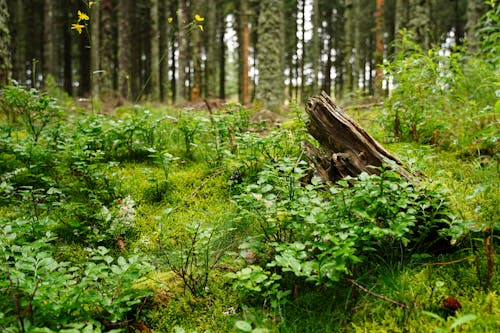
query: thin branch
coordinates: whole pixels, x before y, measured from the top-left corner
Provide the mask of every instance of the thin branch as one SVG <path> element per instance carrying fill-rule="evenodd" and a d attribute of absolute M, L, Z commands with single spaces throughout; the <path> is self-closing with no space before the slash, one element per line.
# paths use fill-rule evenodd
<path fill-rule="evenodd" d="M 459 259 L 452 261 L 447 262 L 443 262 L 427 263 L 421 265 L 423 266 L 444 266 L 459 263 L 473 259 L 474 259 L 474 256 L 471 256 L 467 257 Z"/>
<path fill-rule="evenodd" d="M 382 295 L 376 293 L 369 290 L 365 287 L 360 284 L 353 279 L 349 278 L 345 278 L 345 280 L 346 280 L 366 293 L 370 295 L 388 302 L 408 310 L 411 310 L 411 307 L 402 302 L 399 302 Z"/>

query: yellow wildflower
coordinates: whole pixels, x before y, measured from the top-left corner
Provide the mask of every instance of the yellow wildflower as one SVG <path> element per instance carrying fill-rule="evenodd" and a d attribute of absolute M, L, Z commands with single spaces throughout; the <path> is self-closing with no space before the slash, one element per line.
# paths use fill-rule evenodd
<path fill-rule="evenodd" d="M 72 29 L 77 30 L 80 35 L 82 33 L 82 29 L 86 26 L 79 24 L 72 24 L 71 30 Z"/>
<path fill-rule="evenodd" d="M 78 11 L 78 23 L 83 20 L 83 21 L 87 21 L 89 20 L 89 16 L 85 13 L 84 13 L 79 10 Z"/>
<path fill-rule="evenodd" d="M 94 1 L 90 1 L 88 4 L 88 5 L 90 9 L 95 2 Z"/>
<path fill-rule="evenodd" d="M 197 14 L 195 16 L 195 20 L 199 22 L 201 22 L 205 20 L 205 18 L 200 16 L 201 15 Z"/>
<path fill-rule="evenodd" d="M 172 17 L 168 17 L 167 20 L 168 23 L 172 23 L 173 22 L 173 18 Z"/>
<path fill-rule="evenodd" d="M 198 27 L 200 31 L 204 31 L 204 29 L 203 25 L 198 25 Z"/>

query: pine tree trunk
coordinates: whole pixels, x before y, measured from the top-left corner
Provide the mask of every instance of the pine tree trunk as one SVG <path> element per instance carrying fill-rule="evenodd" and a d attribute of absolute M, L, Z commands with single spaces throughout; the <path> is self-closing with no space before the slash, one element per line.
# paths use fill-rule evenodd
<path fill-rule="evenodd" d="M 350 93 L 356 88 L 354 84 L 353 67 L 353 48 L 354 32 L 355 28 L 353 12 L 353 0 L 346 0 L 345 5 L 345 10 L 344 14 L 345 18 L 344 49 L 345 75 L 345 80 L 347 84 L 347 89 Z"/>
<path fill-rule="evenodd" d="M 63 36 L 63 81 L 64 89 L 70 96 L 74 96 L 73 87 L 73 64 L 72 51 L 71 34 L 75 32 L 68 29 L 65 29 Z M 69 3 L 65 4 L 66 9 L 70 8 Z M 71 22 L 67 21 L 67 26 L 69 26 Z"/>
<path fill-rule="evenodd" d="M 55 52 L 54 39 L 55 33 L 54 10 L 55 2 L 52 0 L 44 0 L 44 14 L 43 37 L 44 42 L 43 51 L 43 69 L 44 81 L 49 74 L 54 77 L 55 69 Z"/>
<path fill-rule="evenodd" d="M 25 42 L 26 38 L 25 9 L 24 11 L 23 1 L 17 0 L 12 8 L 10 19 L 10 31 L 12 38 L 11 48 L 12 50 L 12 77 L 18 82 L 22 84 L 26 84 L 26 44 Z"/>
<path fill-rule="evenodd" d="M 217 85 L 216 70 L 217 63 L 216 54 L 216 48 L 220 46 L 217 43 L 217 19 L 216 0 L 207 0 L 207 17 L 205 45 L 206 51 L 205 74 L 205 97 L 210 98 L 216 97 L 216 89 Z"/>
<path fill-rule="evenodd" d="M 130 100 L 131 96 L 130 97 L 131 83 L 130 78 L 131 72 L 131 48 L 130 42 L 131 38 L 129 22 L 130 22 L 130 13 L 129 9 L 130 1 L 126 0 L 119 0 L 118 9 L 118 86 L 118 92 L 120 99 Z"/>
<path fill-rule="evenodd" d="M 9 20 L 9 13 L 6 0 L 0 0 L 0 87 L 3 85 L 8 84 L 11 76 L 12 62 L 11 64 L 10 43 Z"/>
<path fill-rule="evenodd" d="M 258 28 L 259 33 L 258 46 L 258 65 L 259 79 L 256 99 L 262 101 L 265 107 L 270 108 L 275 108 L 281 105 L 284 100 L 284 33 L 283 29 L 284 25 L 283 4 L 282 0 L 262 0 L 261 3 Z"/>
<path fill-rule="evenodd" d="M 312 46 L 311 50 L 312 60 L 312 67 L 313 73 L 311 90 L 313 94 L 317 94 L 319 85 L 319 61 L 321 56 L 320 39 L 319 33 L 320 25 L 320 21 L 319 0 L 313 0 L 312 26 L 313 29 L 312 34 Z"/>
<path fill-rule="evenodd" d="M 102 71 L 99 76 L 101 85 L 101 95 L 106 99 L 114 96 L 114 53 L 113 31 L 112 12 L 113 9 L 112 4 L 112 0 L 103 0 L 100 4 L 101 16 L 101 28 L 100 59 L 100 66 Z"/>
<path fill-rule="evenodd" d="M 384 52 L 384 37 L 383 10 L 384 0 L 376 0 L 375 21 L 376 26 L 375 33 L 375 51 L 374 58 L 375 62 L 374 64 L 376 73 L 375 78 L 374 91 L 376 96 L 381 96 L 383 93 L 383 71 L 381 65 L 383 64 Z"/>
<path fill-rule="evenodd" d="M 226 28 L 224 11 L 223 10 L 223 2 L 219 0 L 217 8 L 217 15 L 219 18 L 220 25 L 219 29 L 219 42 L 220 48 L 218 60 L 219 64 L 219 98 L 224 100 L 226 97 L 226 82 L 225 78 L 226 70 L 226 55 L 225 36 Z"/>
<path fill-rule="evenodd" d="M 169 88 L 171 83 L 169 73 L 169 63 L 171 43 L 172 27 L 172 23 L 167 19 L 172 16 L 172 14 L 169 1 L 167 0 L 162 0 L 162 15 L 160 15 L 160 22 L 166 22 L 165 26 L 161 24 L 159 25 L 164 27 L 160 29 L 160 79 L 161 83 L 160 87 L 161 97 L 161 101 L 168 101 L 169 97 Z"/>
<path fill-rule="evenodd" d="M 301 50 L 302 52 L 300 62 L 300 94 L 301 98 L 300 100 L 302 103 L 306 101 L 306 93 L 305 88 L 306 78 L 305 71 L 306 55 L 305 38 L 306 34 L 305 30 L 305 26 L 306 18 L 305 20 L 306 10 L 306 0 L 301 0 L 301 18 L 302 16 L 301 23 Z"/>
<path fill-rule="evenodd" d="M 150 18 L 151 22 L 150 26 L 151 42 L 151 56 L 150 63 L 151 67 L 150 80 L 150 89 L 151 99 L 154 101 L 158 101 L 160 98 L 160 44 L 159 19 L 159 7 L 158 0 L 150 0 Z"/>
<path fill-rule="evenodd" d="M 480 0 L 469 0 L 467 4 L 467 18 L 466 29 L 467 45 L 469 50 L 473 52 L 478 50 L 480 45 L 478 33 L 479 24 L 482 12 L 481 9 L 484 5 L 484 1 Z"/>
<path fill-rule="evenodd" d="M 188 48 L 187 44 L 185 27 L 186 23 L 186 15 L 187 9 L 185 0 L 179 1 L 179 6 L 177 10 L 178 32 L 178 51 L 179 55 L 178 60 L 178 68 L 177 85 L 175 102 L 179 104 L 184 103 L 186 96 L 186 70 L 188 66 Z"/>
<path fill-rule="evenodd" d="M 95 5 L 90 8 L 91 13 L 90 17 L 91 41 L 91 92 L 93 100 L 100 100 L 100 84 L 101 80 L 100 61 L 100 5 Z"/>
<path fill-rule="evenodd" d="M 249 61 L 248 63 L 249 55 L 249 39 L 250 37 L 248 23 L 248 13 L 249 9 L 247 0 L 240 1 L 239 16 L 239 81 L 240 103 L 244 105 L 249 102 Z"/>

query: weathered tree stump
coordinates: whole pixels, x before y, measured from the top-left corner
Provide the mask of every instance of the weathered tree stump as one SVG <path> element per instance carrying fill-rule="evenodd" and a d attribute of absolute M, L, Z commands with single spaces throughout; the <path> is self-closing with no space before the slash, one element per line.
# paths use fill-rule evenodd
<path fill-rule="evenodd" d="M 412 176 L 403 166 L 401 162 L 387 151 L 367 133 L 352 119 L 338 107 L 326 93 L 322 91 L 322 94 L 309 99 L 305 110 L 309 114 L 310 120 L 307 126 L 309 132 L 321 145 L 323 152 L 308 142 L 302 143 L 306 155 L 314 164 L 320 176 L 326 181 L 335 182 L 348 176 L 354 177 L 363 172 L 370 174 L 379 173 L 378 167 L 384 165 L 395 168 L 397 172 L 410 181 Z"/>

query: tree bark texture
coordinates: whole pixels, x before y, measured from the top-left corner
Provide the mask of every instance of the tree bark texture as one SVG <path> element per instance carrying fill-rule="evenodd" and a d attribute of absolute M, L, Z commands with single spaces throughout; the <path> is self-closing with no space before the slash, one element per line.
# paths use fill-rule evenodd
<path fill-rule="evenodd" d="M 150 27 L 151 41 L 151 58 L 150 65 L 151 63 L 150 71 L 151 69 L 150 90 L 150 96 L 153 101 L 159 101 L 161 93 L 160 78 L 160 62 L 161 58 L 160 53 L 160 42 L 159 19 L 159 5 L 158 0 L 150 0 L 150 17 L 151 23 Z"/>
<path fill-rule="evenodd" d="M 370 174 L 379 173 L 378 167 L 392 164 L 396 166 L 396 171 L 407 179 L 411 180 L 410 173 L 403 168 L 401 162 L 387 151 L 335 104 L 333 100 L 325 92 L 308 100 L 305 111 L 309 114 L 310 120 L 307 126 L 309 132 L 321 145 L 323 151 L 315 147 L 310 143 L 304 143 L 305 154 L 315 165 L 318 172 L 325 181 L 335 182 L 348 176 L 356 176 L 363 172 Z"/>
<path fill-rule="evenodd" d="M 9 20 L 9 14 L 7 6 L 7 2 L 4 0 L 0 0 L 0 86 L 8 83 L 10 78 L 11 69 L 12 69 L 11 61 L 10 46 L 10 34 L 8 26 Z"/>
<path fill-rule="evenodd" d="M 283 3 L 279 0 L 263 0 L 261 4 L 258 27 L 257 27 L 259 36 L 257 48 L 258 48 L 257 60 L 259 73 L 256 97 L 259 100 L 268 108 L 274 108 L 278 107 L 283 103 L 284 97 L 284 37 L 283 24 L 284 20 L 283 9 Z"/>

